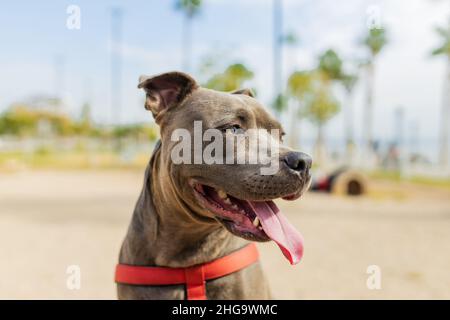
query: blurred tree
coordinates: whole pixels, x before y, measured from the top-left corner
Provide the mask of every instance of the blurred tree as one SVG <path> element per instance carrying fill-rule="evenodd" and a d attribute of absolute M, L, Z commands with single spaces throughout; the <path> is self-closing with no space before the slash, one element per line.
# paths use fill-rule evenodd
<path fill-rule="evenodd" d="M 374 141 L 373 136 L 373 116 L 374 94 L 374 88 L 375 66 L 376 58 L 387 43 L 387 39 L 386 30 L 383 28 L 374 28 L 370 30 L 361 43 L 368 49 L 369 55 L 366 65 L 367 78 L 366 81 L 367 88 L 366 89 L 366 99 L 363 123 L 366 153 L 372 153 Z"/>
<path fill-rule="evenodd" d="M 313 75 L 311 71 L 297 71 L 292 73 L 288 80 L 288 91 L 290 95 L 300 100 L 309 92 L 310 92 L 312 87 Z"/>
<path fill-rule="evenodd" d="M 11 107 L 0 116 L 0 134 L 7 134 L 22 137 L 31 136 L 35 136 L 42 133 L 39 129 L 49 127 L 51 132 L 50 133 L 63 136 L 72 134 L 75 130 L 74 122 L 67 116 L 61 113 L 44 110 L 36 110 L 27 105 L 22 104 L 18 104 Z"/>
<path fill-rule="evenodd" d="M 104 138 L 112 135 L 115 138 L 132 138 L 143 141 L 153 141 L 157 139 L 158 135 L 158 131 L 154 125 L 140 124 L 131 124 L 114 126 L 111 133 L 109 128 L 95 125 L 92 121 L 90 111 L 90 104 L 83 105 L 81 116 L 78 121 L 73 120 L 67 115 L 44 106 L 40 103 L 38 108 L 26 104 L 20 103 L 12 106 L 0 115 L 0 135 L 10 135 L 20 137 L 33 137 L 50 134 L 56 136 L 70 136 L 74 135 L 92 137 L 100 137 Z"/>
<path fill-rule="evenodd" d="M 273 26 L 273 61 L 272 65 L 273 69 L 273 82 L 272 86 L 274 91 L 274 95 L 272 105 L 276 115 L 279 117 L 281 112 L 285 107 L 285 98 L 283 93 L 284 89 L 282 85 L 282 74 L 283 56 L 282 52 L 283 46 L 283 5 L 282 0 L 272 0 Z"/>
<path fill-rule="evenodd" d="M 287 97 L 285 94 L 281 93 L 275 97 L 273 103 L 272 101 L 272 105 L 277 115 L 280 115 L 285 109 L 287 105 Z"/>
<path fill-rule="evenodd" d="M 316 75 L 312 88 L 312 93 L 306 97 L 306 101 L 304 109 L 302 113 L 308 119 L 317 126 L 317 136 L 315 146 L 315 157 L 318 163 L 323 163 L 325 155 L 325 147 L 324 126 L 329 120 L 339 112 L 339 104 L 333 95 L 328 84 L 323 81 L 323 75 Z"/>
<path fill-rule="evenodd" d="M 291 31 L 284 35 L 283 39 L 283 43 L 287 44 L 285 45 L 293 46 L 297 44 L 298 44 L 299 40 L 295 32 Z"/>
<path fill-rule="evenodd" d="M 21 105 L 17 105 L 2 113 L 0 117 L 0 134 L 22 136 L 31 135 L 35 133 L 37 129 L 37 122 L 36 115 L 32 112 L 25 106 Z"/>
<path fill-rule="evenodd" d="M 317 103 L 316 112 L 323 112 L 322 116 L 329 112 L 330 112 L 330 117 L 334 116 L 339 110 L 339 104 L 334 100 L 333 93 L 333 84 L 337 83 L 341 84 L 344 77 L 343 70 L 343 61 L 333 49 L 329 49 L 319 56 L 316 75 L 319 78 L 315 87 L 314 97 L 311 103 L 313 106 Z M 323 128 L 324 124 L 327 120 L 324 119 L 324 123 L 317 123 L 318 129 L 318 136 L 316 144 L 316 151 L 318 159 L 324 160 L 325 152 L 325 144 L 323 134 Z"/>
<path fill-rule="evenodd" d="M 449 135 L 450 125 L 449 121 L 450 113 L 450 18 L 449 20 L 447 28 L 443 27 L 437 27 L 436 30 L 437 34 L 441 37 L 441 42 L 440 46 L 432 51 L 432 54 L 436 56 L 442 56 L 446 58 L 447 64 L 446 68 L 447 68 L 444 81 L 444 88 L 442 100 L 441 115 L 440 133 L 439 144 L 439 161 L 441 165 L 445 167 L 448 166 L 448 153 Z"/>
<path fill-rule="evenodd" d="M 244 82 L 253 78 L 254 73 L 250 70 L 244 65 L 240 63 L 236 63 L 231 65 L 226 68 L 224 72 L 215 75 L 206 82 L 205 87 L 216 90 L 223 91 L 230 91 L 241 88 Z"/>
<path fill-rule="evenodd" d="M 310 71 L 297 71 L 291 74 L 288 80 L 288 91 L 289 97 L 295 100 L 296 107 L 290 117 L 291 122 L 290 129 L 292 136 L 290 136 L 290 145 L 296 147 L 298 135 L 297 129 L 301 118 L 309 119 L 317 128 L 317 135 L 315 145 L 315 157 L 318 163 L 323 162 L 325 153 L 325 146 L 324 127 L 327 122 L 339 112 L 339 104 L 333 95 L 330 83 L 331 76 L 318 67 L 317 69 Z"/>
<path fill-rule="evenodd" d="M 327 87 L 322 85 L 314 90 L 314 93 L 306 104 L 303 113 L 310 121 L 316 124 L 321 127 L 329 120 L 335 115 L 339 112 L 339 104 L 330 92 Z"/>
<path fill-rule="evenodd" d="M 290 48 L 291 50 L 287 52 L 286 58 L 282 57 L 285 61 L 285 65 L 287 68 L 291 67 L 295 65 L 296 57 L 296 53 L 293 49 L 298 45 L 299 39 L 296 33 L 292 31 L 290 31 L 283 35 L 281 41 L 281 45 L 285 45 L 285 46 Z M 279 117 L 284 111 L 288 111 L 288 113 L 294 113 L 297 111 L 292 109 L 297 108 L 297 104 L 290 103 L 289 98 L 291 95 L 287 86 L 285 89 L 283 86 L 282 91 L 284 93 L 281 93 L 277 96 L 272 104 Z M 290 132 L 290 142 L 297 143 L 297 142 L 292 140 L 292 139 L 296 140 L 293 132 Z M 289 78 L 287 82 L 288 87 L 289 86 Z"/>
<path fill-rule="evenodd" d="M 345 136 L 346 156 L 348 161 L 351 161 L 354 144 L 353 112 L 353 92 L 357 82 L 358 78 L 356 74 L 344 74 L 341 78 L 341 82 L 345 90 L 346 94 L 346 100 L 344 114 L 344 126 Z"/>
<path fill-rule="evenodd" d="M 282 60 L 286 60 L 284 64 L 288 70 L 297 64 L 298 52 L 295 50 L 298 46 L 300 42 L 299 38 L 295 32 L 293 31 L 289 31 L 283 36 L 282 40 L 282 44 L 286 46 L 289 50 L 286 53 L 286 57 Z"/>
<path fill-rule="evenodd" d="M 287 88 L 288 96 L 292 98 L 294 101 L 291 105 L 292 109 L 289 120 L 290 120 L 289 129 L 289 140 L 288 142 L 291 147 L 296 148 L 299 146 L 298 137 L 299 139 L 299 130 L 301 119 L 302 114 L 301 112 L 304 108 L 308 93 L 311 94 L 313 78 L 311 71 L 296 71 L 291 74 L 288 79 L 288 83 Z"/>
<path fill-rule="evenodd" d="M 341 59 L 335 51 L 331 49 L 329 49 L 322 54 L 319 58 L 318 70 L 322 71 L 322 74 L 326 77 L 325 80 L 330 81 L 337 81 L 341 80 L 343 76 L 342 71 L 342 65 L 343 63 Z"/>
<path fill-rule="evenodd" d="M 89 103 L 85 103 L 82 107 L 82 109 L 79 122 L 77 125 L 77 133 L 81 135 L 90 135 L 92 132 L 93 126 L 91 118 L 91 107 Z"/>
<path fill-rule="evenodd" d="M 347 160 L 350 160 L 354 145 L 353 134 L 353 123 L 352 119 L 353 115 L 352 101 L 353 91 L 357 81 L 358 80 L 356 74 L 346 73 L 343 67 L 343 61 L 334 50 L 330 49 L 322 54 L 319 58 L 318 70 L 322 72 L 324 79 L 326 83 L 335 82 L 341 84 L 346 93 L 346 100 L 344 113 L 343 117 L 344 121 L 345 143 L 346 149 L 345 151 Z"/>
<path fill-rule="evenodd" d="M 112 133 L 114 138 L 119 139 L 128 138 L 136 140 L 137 142 L 142 141 L 146 142 L 147 141 L 155 141 L 158 137 L 158 130 L 155 126 L 151 126 L 147 124 L 128 124 L 122 125 L 115 126 Z"/>
<path fill-rule="evenodd" d="M 183 43 L 183 60 L 182 66 L 184 71 L 189 72 L 190 70 L 191 57 L 192 45 L 192 22 L 193 18 L 197 16 L 200 11 L 202 4 L 202 0 L 176 0 L 175 5 L 176 9 L 184 13 L 184 19 L 182 39 Z"/>

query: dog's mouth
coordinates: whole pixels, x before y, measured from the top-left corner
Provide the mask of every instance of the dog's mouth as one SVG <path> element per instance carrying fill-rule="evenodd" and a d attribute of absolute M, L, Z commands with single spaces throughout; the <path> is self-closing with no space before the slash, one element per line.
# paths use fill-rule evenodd
<path fill-rule="evenodd" d="M 281 213 L 277 206 L 272 200 L 258 201 L 239 199 L 228 194 L 224 190 L 215 188 L 192 180 L 191 185 L 193 187 L 194 193 L 201 206 L 213 213 L 218 221 L 222 223 L 228 231 L 243 238 L 253 241 L 267 241 L 272 240 L 276 242 L 284 255 L 292 265 L 299 262 L 303 254 L 303 237 L 289 222 Z M 290 200 L 295 200 L 301 196 L 301 192 L 283 197 L 283 199 Z"/>

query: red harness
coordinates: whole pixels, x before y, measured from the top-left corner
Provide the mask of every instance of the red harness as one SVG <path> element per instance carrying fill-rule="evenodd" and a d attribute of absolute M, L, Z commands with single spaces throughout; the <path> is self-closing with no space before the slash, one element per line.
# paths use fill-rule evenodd
<path fill-rule="evenodd" d="M 206 300 L 206 292 L 205 281 L 222 277 L 229 274 L 239 271 L 258 261 L 259 255 L 256 245 L 252 243 L 228 255 L 206 263 L 184 268 L 156 267 L 137 266 L 122 264 L 116 265 L 115 280 L 118 283 L 132 285 L 145 285 L 149 286 L 153 285 L 157 286 L 164 285 L 173 285 L 186 284 L 187 300 Z"/>

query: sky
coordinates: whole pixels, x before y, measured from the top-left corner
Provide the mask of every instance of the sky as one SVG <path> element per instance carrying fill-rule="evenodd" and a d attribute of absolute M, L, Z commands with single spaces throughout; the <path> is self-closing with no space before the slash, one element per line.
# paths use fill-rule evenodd
<path fill-rule="evenodd" d="M 78 116 L 82 103 L 90 101 L 94 119 L 99 122 L 111 122 L 110 58 L 112 49 L 110 38 L 110 13 L 113 6 L 123 9 L 122 70 L 121 84 L 122 98 L 121 122 L 139 122 L 152 121 L 151 116 L 143 107 L 143 93 L 136 88 L 139 76 L 182 69 L 182 14 L 175 10 L 174 1 L 141 0 L 121 1 L 53 1 L 49 0 L 33 1 L 16 0 L 0 6 L 0 112 L 13 103 L 38 94 L 52 95 L 61 90 L 68 103 L 70 113 Z M 359 41 L 367 31 L 367 19 L 378 11 L 380 23 L 387 28 L 389 43 L 377 59 L 375 89 L 376 95 L 374 129 L 377 138 L 388 141 L 393 138 L 395 132 L 394 111 L 401 106 L 405 113 L 405 136 L 416 130 L 423 144 L 437 139 L 446 59 L 430 57 L 430 51 L 440 43 L 433 27 L 445 24 L 450 14 L 450 1 L 442 0 L 350 0 L 342 1 L 320 0 L 284 0 L 284 21 L 283 32 L 294 32 L 299 40 L 297 45 L 283 48 L 283 79 L 295 70 L 314 68 L 319 54 L 329 48 L 336 50 L 348 63 L 346 69 L 367 55 Z M 273 98 L 272 61 L 272 0 L 206 0 L 200 14 L 193 22 L 192 34 L 193 48 L 190 73 L 201 82 L 206 79 L 200 67 L 207 57 L 216 57 L 218 71 L 229 63 L 244 62 L 255 74 L 255 78 L 244 85 L 257 89 L 259 99 L 267 106 Z M 364 73 L 360 71 L 360 80 L 355 91 L 354 104 L 354 121 L 357 138 L 361 137 L 364 90 Z M 67 7 L 76 4 L 81 10 L 81 28 L 73 30 L 66 28 Z M 341 114 L 331 120 L 326 128 L 329 139 L 341 139 L 343 135 L 343 121 Z M 313 139 L 315 131 L 311 124 L 303 122 L 301 131 L 306 139 Z M 343 92 L 338 87 L 335 94 L 343 101 Z"/>

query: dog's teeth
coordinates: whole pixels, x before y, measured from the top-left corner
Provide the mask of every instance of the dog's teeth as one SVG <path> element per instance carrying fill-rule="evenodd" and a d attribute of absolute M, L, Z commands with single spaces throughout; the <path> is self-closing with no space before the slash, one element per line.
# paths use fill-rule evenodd
<path fill-rule="evenodd" d="M 229 198 L 225 198 L 224 201 L 226 204 L 231 204 L 231 202 Z"/>
<path fill-rule="evenodd" d="M 253 224 L 256 228 L 260 223 L 259 219 L 257 216 L 253 222 Z"/>
<path fill-rule="evenodd" d="M 222 199 L 226 199 L 227 197 L 227 193 L 224 191 L 220 189 L 219 191 L 218 189 L 218 193 L 217 191 L 219 197 Z"/>

